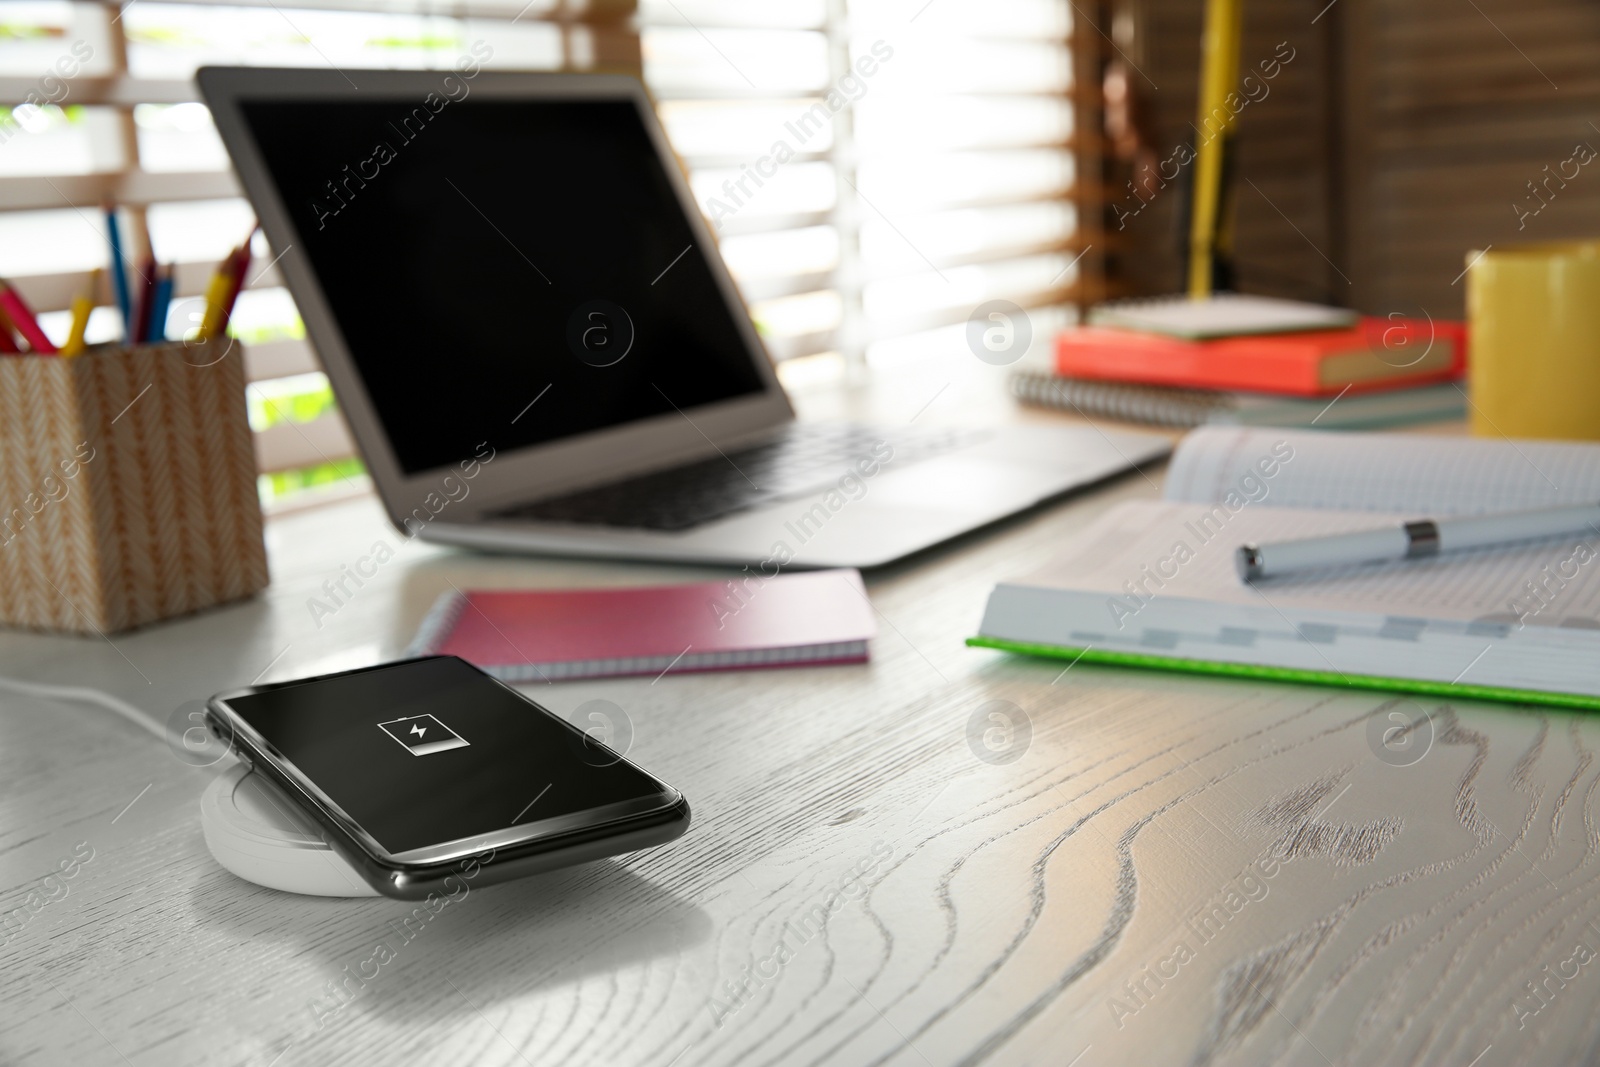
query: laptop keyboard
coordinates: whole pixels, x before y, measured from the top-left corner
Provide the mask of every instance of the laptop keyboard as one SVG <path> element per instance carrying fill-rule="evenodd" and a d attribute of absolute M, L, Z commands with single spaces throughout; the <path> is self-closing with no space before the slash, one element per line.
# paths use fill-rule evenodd
<path fill-rule="evenodd" d="M 502 512 L 500 517 L 548 522 L 669 531 L 681 531 L 780 499 L 808 493 L 833 485 L 860 461 L 877 462 L 885 452 L 879 443 L 885 442 L 894 449 L 888 465 L 892 470 L 978 442 L 988 435 L 978 430 L 891 431 L 844 424 L 795 423 L 774 440 L 734 452 L 528 504 Z"/>

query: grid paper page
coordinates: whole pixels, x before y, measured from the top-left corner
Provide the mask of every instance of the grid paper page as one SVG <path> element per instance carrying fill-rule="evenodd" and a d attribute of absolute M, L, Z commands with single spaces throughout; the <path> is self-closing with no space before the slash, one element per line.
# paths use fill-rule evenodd
<path fill-rule="evenodd" d="M 1239 579 L 1234 567 L 1234 550 L 1244 541 L 1279 540 L 1371 528 L 1402 520 L 1394 515 L 1247 506 L 1231 516 L 1225 507 L 1202 504 L 1141 501 L 1118 505 L 1085 531 L 1069 552 L 1019 583 L 1127 597 L 1130 582 L 1139 596 L 1172 597 L 1261 608 L 1263 596 L 1279 609 L 1351 612 L 1398 618 L 1498 622 L 1600 629 L 1600 536 L 1555 538 L 1492 549 L 1449 553 L 1426 560 L 1338 568 L 1275 579 L 1251 588 Z"/>
<path fill-rule="evenodd" d="M 1221 501 L 1231 490 L 1243 496 L 1262 495 L 1257 483 L 1265 487 L 1264 506 L 1402 513 L 1407 518 L 1486 513 L 1600 502 L 1600 445 L 1393 434 L 1359 434 L 1217 427 L 1199 429 L 1184 437 L 1169 467 L 1164 495 L 1170 501 Z M 1262 475 L 1262 462 L 1277 470 L 1270 478 Z M 1278 460 L 1287 447 L 1293 454 L 1286 462 Z"/>

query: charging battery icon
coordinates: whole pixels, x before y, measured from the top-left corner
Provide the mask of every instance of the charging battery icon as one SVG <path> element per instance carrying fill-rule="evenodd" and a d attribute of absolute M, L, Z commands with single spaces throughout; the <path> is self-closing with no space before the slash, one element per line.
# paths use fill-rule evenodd
<path fill-rule="evenodd" d="M 383 722 L 378 724 L 384 732 L 414 755 L 421 756 L 468 746 L 469 742 L 461 737 L 430 713 Z"/>

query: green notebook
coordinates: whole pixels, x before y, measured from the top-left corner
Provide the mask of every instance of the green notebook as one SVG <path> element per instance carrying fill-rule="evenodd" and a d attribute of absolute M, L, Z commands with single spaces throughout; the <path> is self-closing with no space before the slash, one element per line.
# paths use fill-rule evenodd
<path fill-rule="evenodd" d="M 1600 709 L 1600 535 L 1546 539 L 1416 561 L 1340 568 L 1245 585 L 1233 569 L 1238 544 L 1373 528 L 1421 517 L 1585 503 L 1600 498 L 1600 446 L 1437 437 L 1208 428 L 1189 434 L 1173 457 L 1163 500 L 1124 503 L 1111 509 L 1036 573 L 995 587 L 972 645 L 1088 662 L 1457 698 Z"/>

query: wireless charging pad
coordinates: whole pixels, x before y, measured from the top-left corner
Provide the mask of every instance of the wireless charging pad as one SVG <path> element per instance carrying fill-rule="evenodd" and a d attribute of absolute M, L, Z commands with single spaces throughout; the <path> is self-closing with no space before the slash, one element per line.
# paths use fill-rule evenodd
<path fill-rule="evenodd" d="M 379 895 L 343 858 L 331 849 L 313 823 L 302 815 L 274 784 L 240 764 L 214 780 L 201 797 L 202 826 L 206 844 L 217 861 L 230 872 L 257 885 L 288 892 L 329 897 L 366 897 Z"/>

